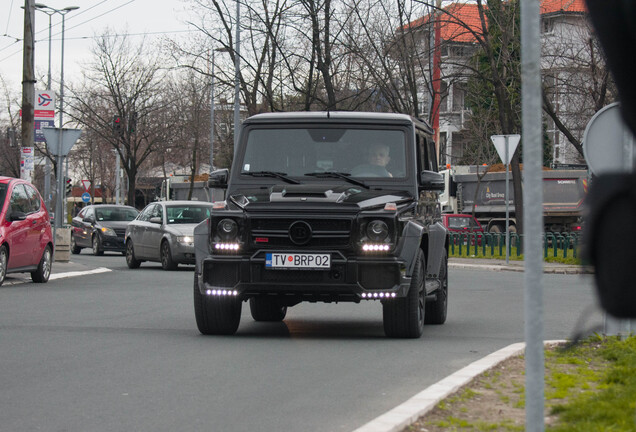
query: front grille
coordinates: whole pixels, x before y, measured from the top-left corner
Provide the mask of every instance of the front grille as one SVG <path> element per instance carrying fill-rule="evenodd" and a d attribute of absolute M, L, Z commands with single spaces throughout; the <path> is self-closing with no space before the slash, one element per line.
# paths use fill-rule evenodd
<path fill-rule="evenodd" d="M 302 245 L 305 247 L 312 248 L 339 248 L 346 247 L 350 244 L 350 240 L 353 222 L 353 218 L 319 218 L 315 216 L 307 217 L 274 217 L 254 217 L 249 221 L 250 239 L 252 247 L 267 248 L 294 247 L 299 246 L 290 240 L 289 229 L 296 222 L 303 221 L 311 227 L 311 239 Z"/>
<path fill-rule="evenodd" d="M 203 270 L 204 282 L 217 287 L 232 288 L 237 284 L 240 278 L 239 275 L 239 264 L 234 262 L 217 262 L 205 261 Z M 211 276 L 214 280 L 208 280 Z"/>
<path fill-rule="evenodd" d="M 374 263 L 364 264 L 360 263 L 358 267 L 358 279 L 363 287 L 367 290 L 383 290 L 392 288 L 400 283 L 400 274 L 399 267 L 395 263 L 387 264 L 382 264 Z"/>
<path fill-rule="evenodd" d="M 113 229 L 117 236 L 118 237 L 124 238 L 126 230 L 126 228 L 115 228 Z"/>

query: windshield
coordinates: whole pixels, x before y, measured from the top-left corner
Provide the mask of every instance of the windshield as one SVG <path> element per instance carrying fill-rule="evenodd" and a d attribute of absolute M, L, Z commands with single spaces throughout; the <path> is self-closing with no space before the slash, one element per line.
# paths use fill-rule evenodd
<path fill-rule="evenodd" d="M 106 207 L 102 208 L 96 209 L 96 217 L 98 221 L 132 221 L 138 215 L 138 211 L 132 208 L 114 208 Z"/>
<path fill-rule="evenodd" d="M 168 224 L 197 224 L 209 217 L 211 206 L 168 206 L 166 208 Z"/>
<path fill-rule="evenodd" d="M 387 129 L 335 128 L 323 128 L 267 128 L 250 130 L 247 140 L 245 155 L 241 168 L 241 174 L 248 175 L 252 173 L 275 173 L 289 177 L 322 178 L 311 174 L 329 172 L 363 178 L 376 177 L 404 177 L 406 173 L 406 134 L 401 128 Z"/>

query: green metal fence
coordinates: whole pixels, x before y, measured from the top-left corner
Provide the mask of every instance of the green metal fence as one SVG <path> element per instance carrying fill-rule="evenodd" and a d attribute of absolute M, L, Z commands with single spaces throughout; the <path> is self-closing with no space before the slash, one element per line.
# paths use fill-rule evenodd
<path fill-rule="evenodd" d="M 449 235 L 449 251 L 452 256 L 456 254 L 461 256 L 502 257 L 506 255 L 505 246 L 505 233 L 459 233 L 451 232 Z M 554 232 L 547 232 L 543 234 L 544 254 L 544 259 L 549 256 L 566 258 L 570 257 L 577 258 L 581 236 L 581 232 L 566 232 L 562 233 Z M 519 257 L 523 255 L 523 236 L 516 233 L 510 233 L 510 241 L 508 253 L 509 257 Z"/>

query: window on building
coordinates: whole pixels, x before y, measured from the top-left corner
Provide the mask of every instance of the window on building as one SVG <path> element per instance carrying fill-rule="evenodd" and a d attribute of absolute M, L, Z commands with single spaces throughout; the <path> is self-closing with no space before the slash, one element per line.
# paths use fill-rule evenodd
<path fill-rule="evenodd" d="M 541 32 L 544 34 L 549 34 L 553 33 L 554 29 L 554 20 L 549 18 L 544 18 L 541 23 Z"/>

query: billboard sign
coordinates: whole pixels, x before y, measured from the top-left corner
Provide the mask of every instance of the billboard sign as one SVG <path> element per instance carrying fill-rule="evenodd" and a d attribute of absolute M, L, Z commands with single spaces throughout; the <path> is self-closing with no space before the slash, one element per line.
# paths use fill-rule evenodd
<path fill-rule="evenodd" d="M 55 93 L 50 90 L 46 90 L 42 91 L 36 91 L 36 98 L 34 106 L 34 117 L 36 120 L 45 119 L 53 119 L 55 116 Z"/>

